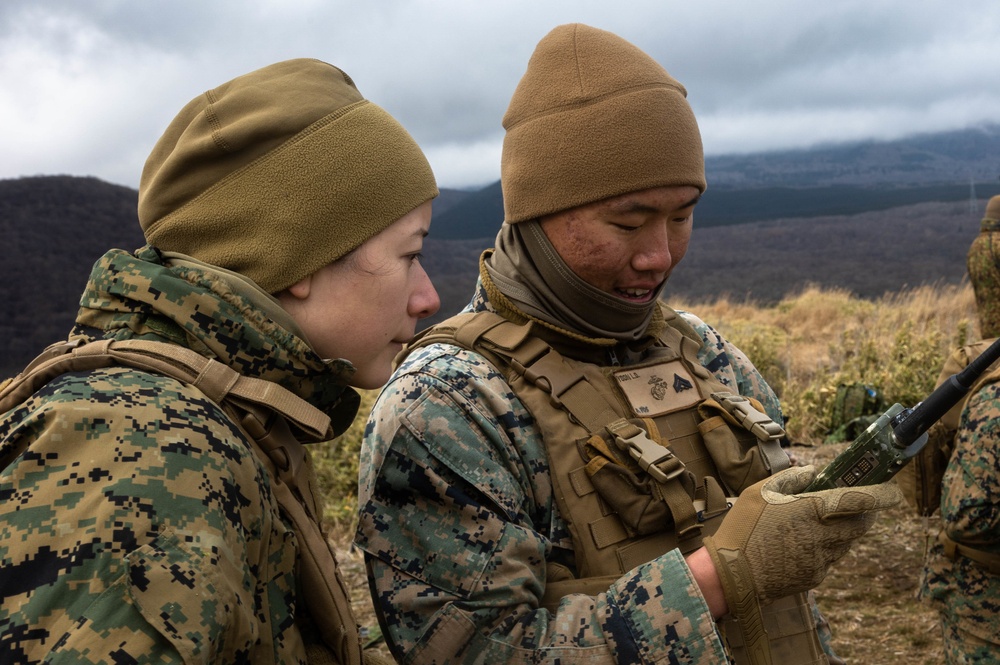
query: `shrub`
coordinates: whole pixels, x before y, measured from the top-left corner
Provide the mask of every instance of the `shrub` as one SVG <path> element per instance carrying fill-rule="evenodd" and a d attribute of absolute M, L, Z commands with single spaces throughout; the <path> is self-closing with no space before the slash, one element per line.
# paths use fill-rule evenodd
<path fill-rule="evenodd" d="M 829 428 L 838 384 L 860 382 L 877 387 L 888 402 L 913 406 L 932 391 L 945 357 L 951 350 L 978 337 L 972 288 L 965 282 L 958 286 L 928 286 L 884 296 L 876 301 L 861 300 L 842 290 L 824 290 L 811 286 L 771 307 L 735 306 L 724 300 L 703 304 L 683 305 L 714 326 L 747 354 L 779 395 L 792 441 L 812 443 L 820 441 Z"/>
<path fill-rule="evenodd" d="M 333 529 L 340 532 L 353 531 L 356 521 L 358 478 L 362 440 L 367 419 L 379 391 L 360 391 L 361 401 L 358 414 L 348 431 L 332 442 L 314 444 L 310 449 L 318 487 L 324 503 L 324 518 Z"/>

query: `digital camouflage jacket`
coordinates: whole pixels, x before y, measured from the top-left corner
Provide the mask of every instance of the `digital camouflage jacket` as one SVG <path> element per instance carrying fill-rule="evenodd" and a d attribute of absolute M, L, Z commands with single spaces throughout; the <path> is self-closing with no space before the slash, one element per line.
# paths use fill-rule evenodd
<path fill-rule="evenodd" d="M 954 542 L 1000 557 L 1000 383 L 987 383 L 971 395 L 962 413 L 953 451 L 942 482 L 941 510 L 941 529 Z M 943 545 L 935 541 L 928 554 L 919 594 L 940 611 L 946 628 L 954 626 L 992 644 L 992 659 L 1000 645 L 1000 573 L 990 571 L 982 564 L 960 555 L 953 559 L 946 556 Z"/>
<path fill-rule="evenodd" d="M 414 350 L 396 371 L 374 405 L 361 456 L 357 545 L 366 552 L 376 609 L 395 657 L 405 663 L 725 663 L 729 661 L 707 606 L 682 556 L 675 550 L 633 570 L 596 596 L 566 596 L 556 614 L 538 608 L 545 589 L 546 562 L 554 548 L 572 551 L 570 531 L 557 509 L 545 447 L 536 422 L 499 372 L 479 354 L 441 343 Z M 757 398 L 776 422 L 782 422 L 777 398 L 744 355 L 694 315 L 683 315 L 704 339 L 699 361 L 735 392 Z M 481 287 L 468 310 L 492 309 Z"/>
<path fill-rule="evenodd" d="M 168 377 L 123 366 L 60 375 L 0 419 L 0 661 L 22 663 L 303 663 L 309 623 L 297 594 L 297 537 L 279 510 L 267 472 L 244 435 L 216 405 L 195 388 Z M 303 340 L 278 323 L 284 316 L 272 299 L 242 278 L 187 261 L 168 261 L 148 246 L 134 255 L 112 249 L 95 264 L 71 337 L 152 340 L 187 347 L 247 375 L 278 384 L 345 424 L 356 412 L 356 395 L 344 386 L 348 364 L 320 360 Z"/>

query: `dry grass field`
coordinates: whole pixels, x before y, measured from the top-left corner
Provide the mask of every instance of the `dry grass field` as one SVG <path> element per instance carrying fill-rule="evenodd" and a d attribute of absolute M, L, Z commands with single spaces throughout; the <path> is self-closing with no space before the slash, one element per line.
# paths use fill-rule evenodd
<path fill-rule="evenodd" d="M 822 443 L 828 430 L 833 399 L 838 383 L 860 381 L 879 387 L 889 402 L 912 406 L 932 389 L 943 360 L 951 349 L 978 337 L 972 289 L 966 284 L 959 286 L 925 287 L 872 301 L 856 299 L 844 291 L 809 288 L 772 306 L 761 307 L 750 302 L 673 303 L 676 308 L 690 310 L 712 324 L 748 354 L 782 398 L 792 446 L 789 450 L 799 463 L 823 465 L 848 445 Z M 850 663 L 881 664 L 904 662 L 930 665 L 942 662 L 939 630 L 935 613 L 914 598 L 923 555 L 925 527 L 920 519 L 904 504 L 881 515 L 874 528 L 835 567 L 817 591 L 818 603 L 832 626 L 836 651 Z M 364 630 L 377 633 L 377 623 L 372 613 L 362 558 L 349 547 L 354 520 L 357 462 L 363 419 L 316 460 L 319 478 L 327 493 L 327 515 Z M 362 409 L 370 409 L 375 393 L 364 394 Z"/>

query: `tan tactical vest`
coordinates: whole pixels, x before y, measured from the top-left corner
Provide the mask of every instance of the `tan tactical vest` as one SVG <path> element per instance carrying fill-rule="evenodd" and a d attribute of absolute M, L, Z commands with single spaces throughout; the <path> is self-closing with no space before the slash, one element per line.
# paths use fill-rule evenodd
<path fill-rule="evenodd" d="M 309 663 L 362 664 L 362 651 L 348 591 L 338 568 L 335 555 L 321 529 L 313 477 L 304 447 L 290 429 L 293 425 L 313 440 L 320 440 L 330 432 L 330 417 L 276 383 L 243 376 L 228 366 L 176 345 L 138 340 L 120 341 L 103 340 L 84 344 L 65 342 L 52 345 L 17 376 L 0 385 L 0 413 L 4 413 L 24 401 L 51 380 L 66 372 L 87 371 L 113 366 L 126 366 L 162 374 L 197 388 L 222 408 L 253 444 L 255 451 L 271 477 L 271 487 L 283 512 L 292 523 L 301 547 L 298 564 L 300 586 L 309 614 L 325 644 L 307 645 Z"/>
<path fill-rule="evenodd" d="M 546 444 L 556 503 L 572 534 L 575 560 L 572 567 L 550 562 L 542 606 L 554 611 L 562 597 L 572 593 L 598 594 L 629 570 L 677 547 L 684 555 L 700 547 L 704 537 L 713 533 L 740 491 L 759 480 L 788 466 L 788 457 L 780 448 L 781 428 L 762 412 L 761 404 L 734 394 L 697 361 L 702 338 L 677 315 L 667 310 L 665 329 L 643 363 L 624 367 L 603 367 L 566 358 L 532 332 L 532 324 L 518 325 L 490 312 L 462 313 L 420 334 L 409 349 L 443 342 L 478 352 L 502 371 L 513 390 L 534 417 Z M 741 663 L 826 663 L 805 593 L 764 606 L 763 615 L 772 653 L 751 658 L 735 620 L 722 621 L 722 629 L 734 657 Z"/>

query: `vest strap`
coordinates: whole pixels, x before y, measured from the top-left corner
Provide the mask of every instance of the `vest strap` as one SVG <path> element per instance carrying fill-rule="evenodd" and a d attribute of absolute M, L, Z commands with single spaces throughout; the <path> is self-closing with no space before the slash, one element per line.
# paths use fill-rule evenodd
<path fill-rule="evenodd" d="M 51 344 L 0 392 L 0 406 L 10 400 L 15 404 L 20 403 L 58 375 L 74 371 L 89 371 L 118 364 L 168 376 L 198 388 L 210 399 L 219 404 L 228 399 L 262 406 L 283 416 L 314 440 L 333 438 L 329 416 L 288 390 L 273 382 L 241 375 L 231 368 L 185 347 L 159 342 L 140 340 L 101 340 L 84 344 L 74 341 Z"/>
<path fill-rule="evenodd" d="M 727 512 L 736 501 L 738 497 L 727 497 L 718 480 L 710 476 L 706 476 L 701 487 L 697 489 L 694 504 L 699 522 L 703 522 L 714 518 Z"/>
<path fill-rule="evenodd" d="M 650 439 L 647 431 L 624 419 L 619 418 L 605 427 L 618 447 L 629 454 L 637 463 L 642 470 L 646 472 L 660 483 L 666 483 L 680 476 L 685 470 L 685 465 L 674 454 L 670 449 Z"/>
<path fill-rule="evenodd" d="M 602 548 L 610 546 L 626 540 L 629 536 L 621 521 L 617 516 L 612 514 L 603 516 L 589 523 L 589 528 L 595 543 L 598 548 Z"/>
<path fill-rule="evenodd" d="M 532 338 L 510 358 L 510 367 L 528 381 L 548 393 L 553 406 L 563 409 L 590 433 L 598 431 L 608 423 L 621 418 L 613 406 L 591 385 L 582 372 L 576 371 L 564 362 L 561 355 L 539 338 Z"/>
<path fill-rule="evenodd" d="M 980 550 L 957 542 L 953 540 L 942 530 L 938 536 L 939 543 L 943 546 L 946 557 L 955 562 L 960 556 L 971 560 L 988 571 L 992 575 L 1000 575 L 1000 554 Z"/>
<path fill-rule="evenodd" d="M 784 435 L 784 430 L 768 416 L 754 407 L 746 397 L 726 392 L 716 392 L 711 395 L 737 422 L 741 426 L 755 435 L 759 439 L 763 441 L 777 440 Z"/>
<path fill-rule="evenodd" d="M 785 434 L 783 428 L 772 420 L 767 414 L 760 410 L 746 397 L 726 392 L 714 392 L 711 396 L 735 421 L 739 425 L 758 438 L 758 448 L 768 468 L 772 474 L 776 473 L 789 467 L 790 463 L 788 456 L 781 450 L 780 440 Z"/>

